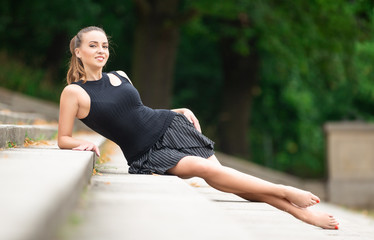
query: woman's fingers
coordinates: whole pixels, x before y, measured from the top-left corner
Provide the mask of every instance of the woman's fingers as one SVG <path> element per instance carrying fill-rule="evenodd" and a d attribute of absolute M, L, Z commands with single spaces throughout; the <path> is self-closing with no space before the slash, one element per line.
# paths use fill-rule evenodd
<path fill-rule="evenodd" d="M 191 112 L 193 111 L 187 110 L 184 113 L 184 114 L 188 120 L 192 123 L 197 130 L 201 133 L 201 128 L 198 120 L 194 114 Z"/>
<path fill-rule="evenodd" d="M 198 120 L 197 119 L 197 118 L 193 119 L 192 118 L 193 124 L 197 130 L 201 133 L 201 128 Z"/>
<path fill-rule="evenodd" d="M 96 154 L 99 158 L 100 156 L 100 152 L 99 148 L 95 145 L 94 149 L 93 150 Z"/>
<path fill-rule="evenodd" d="M 85 143 L 83 144 L 82 144 L 72 149 L 72 150 L 85 151 L 91 151 L 95 152 L 97 156 L 100 156 L 100 151 L 99 149 L 95 144 L 91 143 Z"/>

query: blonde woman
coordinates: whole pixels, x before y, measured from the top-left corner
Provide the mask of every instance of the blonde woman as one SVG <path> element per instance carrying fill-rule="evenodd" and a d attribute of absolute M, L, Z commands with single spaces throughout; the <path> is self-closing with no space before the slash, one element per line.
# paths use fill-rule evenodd
<path fill-rule="evenodd" d="M 306 223 L 328 229 L 338 229 L 338 221 L 328 213 L 313 211 L 307 208 L 320 202 L 319 198 L 312 193 L 288 186 L 274 184 L 221 165 L 214 154 L 213 141 L 202 135 L 199 123 L 193 112 L 186 108 L 172 110 L 154 109 L 144 106 L 137 91 L 126 74 L 122 71 L 115 71 L 107 73 L 102 71 L 109 57 L 109 44 L 107 36 L 102 28 L 94 27 L 88 27 L 79 31 L 77 35 L 73 37 L 70 43 L 71 57 L 70 67 L 67 74 L 67 85 L 61 94 L 58 139 L 59 148 L 76 150 L 93 151 L 100 156 L 99 149 L 93 143 L 73 138 L 72 134 L 74 119 L 78 118 L 89 127 L 95 131 L 118 144 L 127 159 L 129 167 L 129 173 L 136 174 L 149 174 L 154 173 L 175 175 L 182 178 L 201 177 L 211 186 L 219 190 L 235 194 L 250 201 L 258 201 L 265 202 L 279 209 L 287 212 Z"/>

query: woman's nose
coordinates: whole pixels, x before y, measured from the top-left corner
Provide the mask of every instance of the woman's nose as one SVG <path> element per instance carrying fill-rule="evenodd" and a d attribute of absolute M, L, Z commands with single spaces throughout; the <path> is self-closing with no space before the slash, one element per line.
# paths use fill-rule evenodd
<path fill-rule="evenodd" d="M 103 53 L 104 51 L 104 47 L 100 46 L 97 48 L 99 53 Z"/>

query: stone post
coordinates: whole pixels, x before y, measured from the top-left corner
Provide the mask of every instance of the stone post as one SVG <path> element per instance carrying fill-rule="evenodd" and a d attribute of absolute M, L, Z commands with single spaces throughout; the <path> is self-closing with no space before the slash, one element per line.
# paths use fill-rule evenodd
<path fill-rule="evenodd" d="M 364 123 L 343 122 L 341 123 L 329 123 L 325 124 L 325 129 L 327 140 L 328 185 L 328 191 L 327 196 L 330 202 L 347 206 L 365 208 L 374 206 L 374 124 Z"/>

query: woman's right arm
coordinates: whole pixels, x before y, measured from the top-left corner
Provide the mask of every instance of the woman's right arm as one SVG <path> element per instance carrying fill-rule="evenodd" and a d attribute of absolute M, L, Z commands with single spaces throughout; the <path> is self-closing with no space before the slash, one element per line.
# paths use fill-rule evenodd
<path fill-rule="evenodd" d="M 79 93 L 78 86 L 68 85 L 63 91 L 61 95 L 60 102 L 59 127 L 58 125 L 58 146 L 62 149 L 69 149 L 85 151 L 94 151 L 99 157 L 100 153 L 98 147 L 94 144 L 90 142 L 84 140 L 80 140 L 72 137 L 73 130 L 75 117 L 76 117 L 79 109 Z"/>

